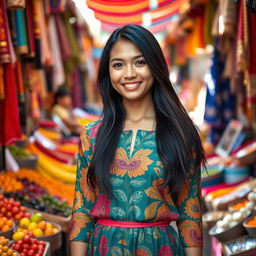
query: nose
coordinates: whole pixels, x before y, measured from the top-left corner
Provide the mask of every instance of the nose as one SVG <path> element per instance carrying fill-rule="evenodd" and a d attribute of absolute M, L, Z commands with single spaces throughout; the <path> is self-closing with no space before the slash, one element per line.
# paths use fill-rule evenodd
<path fill-rule="evenodd" d="M 134 65 L 127 65 L 125 69 L 125 78 L 127 79 L 131 79 L 135 77 L 136 77 L 136 71 L 134 67 L 132 66 Z"/>

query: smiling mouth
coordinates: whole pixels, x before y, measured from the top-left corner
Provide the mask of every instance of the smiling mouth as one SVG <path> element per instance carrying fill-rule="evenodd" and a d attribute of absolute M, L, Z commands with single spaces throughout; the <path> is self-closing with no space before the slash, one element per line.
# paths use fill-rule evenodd
<path fill-rule="evenodd" d="M 126 88 L 132 90 L 133 89 L 137 89 L 135 88 L 139 87 L 139 85 L 143 82 L 133 82 L 131 83 L 123 83 L 122 85 Z"/>

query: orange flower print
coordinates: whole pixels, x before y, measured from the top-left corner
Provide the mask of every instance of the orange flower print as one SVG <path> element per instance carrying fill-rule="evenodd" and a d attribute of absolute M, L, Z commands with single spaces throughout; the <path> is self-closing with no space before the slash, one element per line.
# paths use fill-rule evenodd
<path fill-rule="evenodd" d="M 75 191 L 75 201 L 73 207 L 73 211 L 74 211 L 82 207 L 84 204 L 82 196 L 82 193 L 79 191 Z"/>
<path fill-rule="evenodd" d="M 201 218 L 202 213 L 201 212 L 200 203 L 198 198 L 196 197 L 194 198 L 190 198 L 186 203 L 185 209 L 185 213 L 189 216 L 193 218 Z"/>
<path fill-rule="evenodd" d="M 202 230 L 196 222 L 188 220 L 184 220 L 179 224 L 179 228 L 181 233 L 181 235 L 184 239 L 185 243 L 189 246 L 193 247 L 193 246 L 197 247 L 202 245 L 202 240 L 203 236 L 202 234 Z"/>
<path fill-rule="evenodd" d="M 83 193 L 83 196 L 89 201 L 90 201 L 94 202 L 95 200 L 95 194 L 90 188 L 87 182 L 87 176 L 88 168 L 82 168 L 81 173 L 82 173 L 82 177 L 80 179 L 80 183 L 81 189 Z"/>
<path fill-rule="evenodd" d="M 86 129 L 87 128 L 83 128 L 80 136 L 79 154 L 82 156 L 83 156 L 83 152 L 88 151 L 89 151 L 90 147 L 90 140 L 87 134 Z"/>
<path fill-rule="evenodd" d="M 88 222 L 89 223 L 91 221 L 89 217 L 85 214 L 80 212 L 76 212 L 78 213 L 73 213 L 71 222 L 70 226 L 69 235 L 69 239 L 71 240 L 75 238 L 79 235 L 81 228 L 84 228 Z"/>
<path fill-rule="evenodd" d="M 134 154 L 132 158 L 129 159 L 126 154 L 125 150 L 122 148 L 118 148 L 116 152 L 114 167 L 113 169 L 112 167 L 111 173 L 122 177 L 127 173 L 130 178 L 135 177 L 142 175 L 146 174 L 145 173 L 148 169 L 148 167 L 153 161 L 147 157 L 151 154 L 152 150 L 146 150 L 142 149 L 138 151 Z"/>

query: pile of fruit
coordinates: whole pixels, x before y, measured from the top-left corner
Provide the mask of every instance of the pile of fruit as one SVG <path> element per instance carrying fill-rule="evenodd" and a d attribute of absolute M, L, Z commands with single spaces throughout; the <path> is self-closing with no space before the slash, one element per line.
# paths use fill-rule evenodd
<path fill-rule="evenodd" d="M 30 218 L 31 214 L 28 212 L 24 206 L 21 206 L 20 202 L 15 201 L 13 198 L 5 198 L 1 193 L 0 195 L 0 217 L 5 217 L 9 219 L 10 220 L 19 220 L 24 217 L 26 217 Z"/>
<path fill-rule="evenodd" d="M 17 180 L 17 179 L 10 175 L 6 174 L 7 175 L 0 175 L 0 187 L 2 187 L 2 189 L 6 192 L 11 192 L 19 190 L 21 190 L 23 187 L 22 183 Z"/>
<path fill-rule="evenodd" d="M 14 225 L 14 221 L 10 220 L 9 220 L 5 217 L 0 217 L 0 231 L 3 232 L 9 231 L 9 230 L 13 228 L 15 224 Z"/>
<path fill-rule="evenodd" d="M 3 181 L 8 177 L 10 177 L 18 182 L 23 186 L 21 181 L 25 179 L 27 179 L 32 182 L 39 186 L 52 195 L 58 196 L 59 197 L 66 201 L 71 206 L 73 202 L 74 194 L 74 185 L 69 184 L 65 184 L 53 178 L 43 176 L 43 175 L 38 172 L 34 170 L 28 169 L 23 169 L 25 168 L 21 169 L 17 172 L 12 172 L 10 171 L 3 173 L 0 174 L 0 181 L 3 180 Z M 18 189 L 10 191 L 5 191 L 5 189 L 4 188 L 4 192 L 14 192 L 19 191 L 22 189 Z"/>
<path fill-rule="evenodd" d="M 8 243 L 9 243 L 9 239 L 5 238 L 4 236 L 0 236 L 0 256 L 18 256 L 18 255 L 14 250 L 13 248 L 9 248 Z"/>
<path fill-rule="evenodd" d="M 58 197 L 48 194 L 47 191 L 36 183 L 26 178 L 20 178 L 22 179 L 18 179 L 23 185 L 23 189 L 15 192 L 4 193 L 6 197 L 11 197 L 21 202 L 21 204 L 27 207 L 53 214 L 65 217 L 68 217 L 71 213 L 71 206 L 65 201 Z"/>
<path fill-rule="evenodd" d="M 28 233 L 27 235 L 11 244 L 11 248 L 14 250 L 15 250 L 20 253 L 20 256 L 43 256 L 45 250 L 46 244 L 46 243 L 42 241 L 38 241 L 36 238 L 35 239 L 31 233 Z"/>
<path fill-rule="evenodd" d="M 38 237 L 50 235 L 57 233 L 59 230 L 51 223 L 44 220 L 41 213 L 35 213 L 29 218 L 22 218 L 19 222 L 19 226 L 16 230 L 16 231 L 13 235 L 13 240 L 19 240 L 23 238 L 26 234 L 32 234 L 36 237 Z"/>

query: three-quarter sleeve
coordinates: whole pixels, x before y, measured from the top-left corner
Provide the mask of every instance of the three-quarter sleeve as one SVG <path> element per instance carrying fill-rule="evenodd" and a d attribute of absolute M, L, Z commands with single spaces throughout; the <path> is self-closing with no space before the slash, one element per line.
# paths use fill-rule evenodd
<path fill-rule="evenodd" d="M 200 169 L 196 170 L 190 168 L 187 174 L 185 182 L 181 190 L 177 196 L 177 206 L 180 216 L 177 222 L 180 237 L 183 247 L 202 247 L 203 245 L 202 215 L 202 211 L 201 182 L 201 173 Z M 192 166 L 192 162 L 193 160 L 190 161 L 190 166 Z"/>
<path fill-rule="evenodd" d="M 75 190 L 75 197 L 73 205 L 73 209 L 71 222 L 69 234 L 69 239 L 73 241 L 80 241 L 88 243 L 94 226 L 95 220 L 90 216 L 90 212 L 94 204 L 95 200 L 95 192 L 90 189 L 87 182 L 87 178 L 88 168 L 92 154 L 92 148 L 88 134 L 85 127 L 80 135 L 79 148 L 77 162 L 77 172 Z"/>

